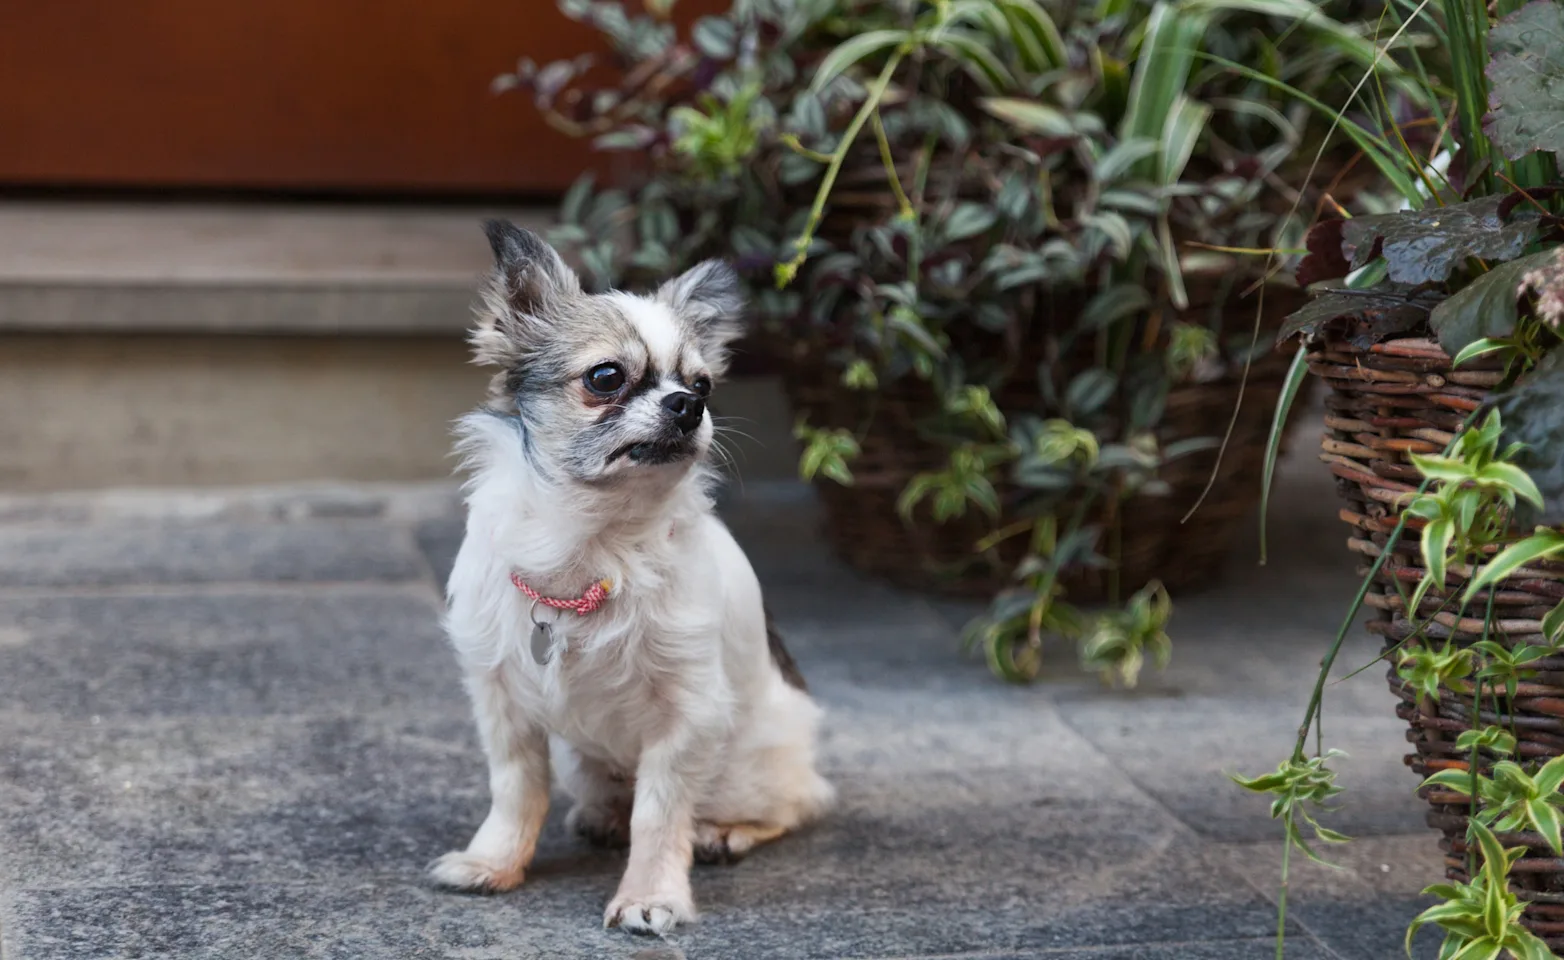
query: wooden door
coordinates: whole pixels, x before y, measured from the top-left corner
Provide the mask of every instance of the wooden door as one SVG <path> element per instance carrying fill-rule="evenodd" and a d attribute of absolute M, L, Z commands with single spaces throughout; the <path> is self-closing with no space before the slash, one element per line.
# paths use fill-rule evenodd
<path fill-rule="evenodd" d="M 12 0 L 0 4 L 0 187 L 177 188 L 455 195 L 552 193 L 569 184 L 592 159 L 587 146 L 549 130 L 524 93 L 491 94 L 490 81 L 526 55 L 542 63 L 601 48 L 595 31 L 562 17 L 551 0 Z"/>

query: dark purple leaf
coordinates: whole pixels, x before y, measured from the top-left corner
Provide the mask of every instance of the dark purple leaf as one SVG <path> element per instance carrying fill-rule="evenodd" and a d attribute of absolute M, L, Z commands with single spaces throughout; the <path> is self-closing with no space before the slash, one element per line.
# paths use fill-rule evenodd
<path fill-rule="evenodd" d="M 1341 219 L 1330 219 L 1318 222 L 1307 233 L 1306 244 L 1309 253 L 1299 264 L 1296 271 L 1296 279 L 1299 285 L 1305 287 L 1327 280 L 1345 278 L 1352 269 L 1342 251 L 1342 231 L 1345 221 Z"/>
<path fill-rule="evenodd" d="M 1564 161 L 1564 6 L 1553 0 L 1536 0 L 1497 22 L 1489 31 L 1488 40 L 1492 56 L 1486 72 L 1490 82 L 1489 113 L 1484 119 L 1484 130 L 1512 161 L 1539 150 L 1551 152 Z"/>
<path fill-rule="evenodd" d="M 1505 196 L 1491 196 L 1449 206 L 1354 218 L 1342 224 L 1342 252 L 1355 270 L 1382 256 L 1386 262 L 1390 281 L 1414 286 L 1443 281 L 1467 258 L 1475 257 L 1493 261 L 1507 261 L 1519 256 L 1538 233 L 1540 217 L 1533 209 L 1512 210 L 1508 217 L 1499 213 L 1506 203 Z"/>
<path fill-rule="evenodd" d="M 1495 402 L 1503 421 L 1505 442 L 1517 441 L 1525 444 L 1516 461 L 1531 477 L 1543 495 L 1544 505 L 1540 512 L 1521 502 L 1518 520 L 1526 529 L 1535 524 L 1556 525 L 1564 522 L 1564 372 L 1557 361 L 1559 354 L 1554 353 Z"/>
<path fill-rule="evenodd" d="M 1436 295 L 1391 285 L 1384 285 L 1367 290 L 1334 289 L 1318 295 L 1307 305 L 1285 318 L 1277 337 L 1281 341 L 1300 335 L 1308 339 L 1318 339 L 1328 331 L 1344 337 L 1362 349 L 1401 333 L 1412 330 L 1427 322 L 1430 312 L 1439 301 Z"/>

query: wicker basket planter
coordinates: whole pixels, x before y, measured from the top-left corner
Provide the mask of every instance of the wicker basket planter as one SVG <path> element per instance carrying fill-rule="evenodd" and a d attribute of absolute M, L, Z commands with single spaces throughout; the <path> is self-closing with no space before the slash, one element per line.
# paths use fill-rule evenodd
<path fill-rule="evenodd" d="M 783 375 L 793 409 L 814 424 L 861 431 L 862 452 L 853 462 L 855 484 L 847 488 L 829 481 L 818 482 L 825 538 L 844 561 L 858 570 L 905 587 L 956 595 L 987 596 L 1009 585 L 1014 555 L 975 556 L 972 546 L 997 525 L 978 514 L 941 525 L 921 512 L 910 525 L 896 511 L 897 498 L 912 476 L 944 466 L 947 448 L 925 438 L 918 429 L 936 409 L 933 394 L 924 382 L 908 377 L 868 394 L 841 387 L 836 367 L 819 362 L 792 364 Z M 1132 589 L 1155 577 L 1172 590 L 1195 587 L 1212 581 L 1229 552 L 1241 520 L 1255 507 L 1271 418 L 1289 362 L 1289 355 L 1273 351 L 1253 363 L 1238 421 L 1212 493 L 1187 524 L 1180 521 L 1199 496 L 1216 461 L 1215 450 L 1174 460 L 1161 474 L 1173 489 L 1169 496 L 1141 496 L 1125 506 L 1119 557 L 1121 582 Z M 1242 367 L 1238 365 L 1214 381 L 1181 385 L 1170 391 L 1159 435 L 1164 444 L 1191 437 L 1221 435 L 1237 402 Z M 995 396 L 1002 410 L 1014 411 L 1041 407 L 1034 365 L 1024 363 Z M 1072 601 L 1091 602 L 1108 598 L 1108 574 L 1096 571 L 1066 583 Z M 1267 315 L 1278 319 L 1298 305 L 1297 293 L 1283 289 L 1267 292 Z M 1226 329 L 1242 329 L 1253 322 L 1253 299 L 1228 303 L 1232 321 Z M 1204 321 L 1206 307 L 1191 310 Z"/>
<path fill-rule="evenodd" d="M 1400 497 L 1416 488 L 1421 479 L 1406 454 L 1439 452 L 1502 376 L 1478 361 L 1453 372 L 1448 356 L 1431 339 L 1391 339 L 1364 350 L 1343 340 L 1329 340 L 1309 355 L 1310 369 L 1328 383 L 1326 428 L 1321 456 L 1337 479 L 1338 492 L 1347 503 L 1339 515 L 1353 528 L 1348 547 L 1359 556 L 1362 575 L 1382 552 L 1398 520 Z M 1418 697 L 1390 665 L 1389 686 L 1399 699 L 1396 713 L 1410 724 L 1408 765 L 1421 779 L 1441 769 L 1468 769 L 1468 756 L 1454 747 L 1459 734 L 1472 728 L 1472 695 L 1444 689 L 1437 704 Z M 1519 683 L 1513 717 L 1497 713 L 1487 696 L 1479 713 L 1482 724 L 1501 723 L 1518 733 L 1517 760 L 1547 759 L 1564 753 L 1564 657 L 1541 660 L 1535 680 Z M 1524 924 L 1556 950 L 1564 947 L 1564 861 L 1553 857 L 1540 835 L 1499 834 L 1505 847 L 1527 846 L 1527 853 L 1514 867 L 1510 880 L 1514 893 L 1531 902 Z M 1512 644 L 1539 642 L 1540 618 L 1564 598 L 1564 566 L 1544 562 L 1503 583 L 1494 599 L 1498 632 Z M 1410 594 L 1424 574 L 1416 529 L 1410 523 L 1366 598 L 1374 616 L 1367 629 L 1383 638 L 1386 654 L 1412 632 L 1400 595 Z M 1429 804 L 1428 823 L 1442 832 L 1448 877 L 1465 880 L 1468 800 L 1458 794 L 1431 788 L 1421 792 Z M 1483 617 L 1460 619 L 1449 612 L 1438 614 L 1428 636 L 1465 646 L 1482 639 Z M 1466 578 L 1453 570 L 1447 578 L 1446 591 L 1463 589 Z M 1439 600 L 1425 600 L 1424 615 L 1434 612 Z M 1486 605 L 1486 592 L 1474 600 Z"/>

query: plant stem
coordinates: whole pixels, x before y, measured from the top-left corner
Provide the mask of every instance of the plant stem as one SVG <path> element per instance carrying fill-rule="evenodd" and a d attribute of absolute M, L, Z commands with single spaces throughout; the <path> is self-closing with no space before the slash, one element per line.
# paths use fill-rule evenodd
<path fill-rule="evenodd" d="M 1299 729 L 1293 753 L 1293 761 L 1303 761 L 1309 732 L 1318 714 L 1328 676 L 1347 634 L 1351 631 L 1356 616 L 1363 604 L 1367 593 L 1392 550 L 1398 542 L 1407 522 L 1407 516 L 1403 513 L 1380 553 L 1365 576 L 1326 656 L 1322 659 L 1319 673 L 1302 724 Z M 1418 492 L 1422 494 L 1430 484 L 1432 480 L 1425 479 Z"/>
<path fill-rule="evenodd" d="M 1421 625 L 1414 625 L 1414 630 L 1409 635 L 1383 651 L 1373 660 L 1354 670 L 1335 682 L 1339 684 L 1352 679 L 1377 663 L 1384 661 L 1386 657 L 1412 642 L 1424 639 L 1424 631 L 1429 624 L 1435 622 L 1435 618 L 1446 610 L 1451 602 L 1457 598 L 1453 595 L 1448 595 L 1429 617 L 1424 619 Z M 1407 595 L 1397 584 L 1397 589 L 1405 607 L 1409 607 Z"/>
<path fill-rule="evenodd" d="M 1476 821 L 1478 810 L 1478 785 L 1480 748 L 1474 741 L 1469 758 L 1469 802 L 1467 840 L 1467 867 L 1469 880 L 1476 877 L 1476 845 L 1472 841 L 1470 824 Z M 1498 588 L 1496 584 L 1489 592 L 1481 639 L 1485 641 L 1489 638 L 1493 617 L 1495 600 Z M 1480 714 L 1481 682 L 1480 676 L 1474 679 L 1472 715 L 1472 729 L 1476 732 L 1481 726 Z M 1498 686 L 1494 686 L 1494 695 L 1496 715 L 1499 711 Z M 1457 613 L 1457 623 L 1464 616 L 1465 606 L 1464 602 Z"/>
<path fill-rule="evenodd" d="M 1284 842 L 1281 871 L 1281 879 L 1278 897 L 1278 918 L 1275 949 L 1275 960 L 1284 960 L 1285 948 L 1285 931 L 1287 900 L 1289 885 L 1290 854 L 1294 832 L 1291 813 L 1288 813 L 1285 826 L 1288 839 Z"/>
<path fill-rule="evenodd" d="M 1373 583 L 1400 539 L 1410 516 L 1403 510 L 1385 545 L 1365 576 L 1327 654 L 1323 659 L 1309 703 L 1295 743 L 1293 760 L 1303 762 L 1309 732 L 1318 714 L 1325 686 L 1334 662 Z M 1450 456 L 1461 434 L 1475 422 L 1477 411 L 1473 411 L 1465 420 L 1442 452 L 1442 456 Z M 1425 493 L 1433 481 L 1425 477 L 1415 494 Z"/>
<path fill-rule="evenodd" d="M 792 260 L 778 265 L 777 278 L 778 288 L 785 287 L 793 278 L 806 257 L 808 248 L 821 221 L 827 201 L 847 155 L 863 126 L 876 110 L 888 87 L 891 79 L 907 52 L 905 48 L 899 48 L 891 54 L 882 70 L 870 87 L 866 99 L 845 130 L 841 141 L 831 155 L 831 161 L 823 177 L 803 232 L 795 242 L 796 254 Z"/>
<path fill-rule="evenodd" d="M 915 210 L 903 188 L 892 152 L 879 111 L 876 109 L 871 116 L 872 127 L 876 137 L 882 161 L 886 171 L 888 181 L 898 205 L 901 216 L 909 220 L 915 217 Z"/>

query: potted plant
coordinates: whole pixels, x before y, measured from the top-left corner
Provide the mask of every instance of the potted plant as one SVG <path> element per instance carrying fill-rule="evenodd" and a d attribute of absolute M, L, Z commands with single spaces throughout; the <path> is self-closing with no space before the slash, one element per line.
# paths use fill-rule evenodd
<path fill-rule="evenodd" d="M 1239 783 L 1275 795 L 1272 811 L 1283 823 L 1289 846 L 1311 855 L 1305 836 L 1344 840 L 1315 824 L 1311 810 L 1335 794 L 1328 751 L 1308 750 L 1327 674 L 1360 605 L 1372 608 L 1371 631 L 1382 637 L 1398 714 L 1409 723 L 1431 824 L 1443 831 L 1449 882 L 1428 888 L 1441 901 L 1411 924 L 1438 926 L 1446 936 L 1440 956 L 1549 957 L 1564 943 L 1564 845 L 1560 838 L 1564 742 L 1555 705 L 1564 685 L 1564 467 L 1564 367 L 1559 324 L 1564 316 L 1564 234 L 1558 175 L 1564 144 L 1552 90 L 1564 83 L 1564 5 L 1548 0 L 1488 8 L 1471 0 L 1445 0 L 1436 16 L 1424 9 L 1395 33 L 1434 37 L 1447 60 L 1424 63 L 1416 46 L 1398 48 L 1418 77 L 1448 76 L 1455 104 L 1433 84 L 1379 116 L 1399 118 L 1384 125 L 1337 117 L 1406 202 L 1401 212 L 1323 221 L 1310 230 L 1298 282 L 1318 286 L 1318 296 L 1283 327 L 1308 341 L 1294 375 L 1312 371 L 1330 386 L 1322 458 L 1335 476 L 1365 580 L 1320 673 L 1294 752 L 1274 773 Z"/>
<path fill-rule="evenodd" d="M 698 19 L 686 43 L 655 11 L 628 12 L 618 4 L 565 2 L 562 9 L 603 29 L 623 58 L 621 80 L 592 89 L 588 63 L 523 64 L 500 84 L 525 87 L 561 128 L 650 159 L 646 178 L 630 191 L 579 184 L 565 199 L 554 241 L 574 252 L 598 285 L 649 282 L 704 256 L 736 256 L 799 416 L 803 474 L 819 479 L 831 542 L 856 567 L 912 585 L 1002 594 L 971 634 L 1001 675 L 1032 677 L 1046 632 L 1080 637 L 1089 664 L 1130 683 L 1145 655 L 1165 652 L 1166 591 L 1209 577 L 1227 550 L 1233 525 L 1255 494 L 1240 478 L 1257 471 L 1286 360 L 1263 355 L 1288 299 L 1244 253 L 1281 237 L 1287 202 L 1274 192 L 1311 116 L 1220 61 L 1266 46 L 1265 24 L 1302 25 L 1297 42 L 1329 39 L 1267 79 L 1321 85 L 1343 60 L 1369 61 L 1373 46 L 1297 0 L 1188 0 L 1051 11 L 1034 0 L 975 0 L 963 3 L 739 0 L 726 15 Z M 1122 608 L 1089 620 L 1065 599 L 1132 599 Z M 1206 489 L 1207 507 L 1179 526 Z M 1237 406 L 1248 369 L 1250 402 Z M 1217 470 L 1222 432 L 1231 440 Z"/>

